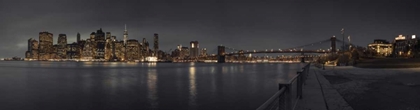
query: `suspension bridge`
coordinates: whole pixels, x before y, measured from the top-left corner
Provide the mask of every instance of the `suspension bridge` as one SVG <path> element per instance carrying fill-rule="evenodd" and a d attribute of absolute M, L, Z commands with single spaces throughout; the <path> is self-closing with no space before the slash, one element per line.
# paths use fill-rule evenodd
<path fill-rule="evenodd" d="M 281 49 L 281 48 L 277 49 L 253 50 L 247 50 L 234 48 L 226 46 L 218 46 L 217 49 L 217 54 L 213 55 L 213 57 L 217 57 L 217 62 L 220 63 L 224 63 L 226 60 L 226 56 L 233 56 L 237 55 L 240 56 L 244 56 L 244 54 L 248 54 L 271 53 L 297 53 L 302 55 L 300 55 L 301 59 L 301 62 L 304 62 L 306 57 L 315 57 L 313 56 L 305 56 L 305 53 L 311 53 L 320 54 L 333 53 L 342 52 L 348 50 L 348 46 L 352 46 L 350 43 L 340 40 L 334 36 L 330 38 L 325 40 L 315 42 L 303 45 L 294 47 Z M 338 43 L 343 44 L 339 50 L 336 45 Z"/>

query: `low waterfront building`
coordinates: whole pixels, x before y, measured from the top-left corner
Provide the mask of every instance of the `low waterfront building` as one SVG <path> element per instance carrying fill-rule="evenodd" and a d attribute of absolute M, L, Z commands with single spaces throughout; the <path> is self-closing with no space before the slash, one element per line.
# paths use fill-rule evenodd
<path fill-rule="evenodd" d="M 375 52 L 375 56 L 390 56 L 392 53 L 393 47 L 392 43 L 389 43 L 388 41 L 381 39 L 375 39 L 373 43 L 368 44 L 368 49 L 369 49 L 373 52 Z"/>
<path fill-rule="evenodd" d="M 396 57 L 419 57 L 420 53 L 419 48 L 420 50 L 419 44 L 419 40 L 415 35 L 411 35 L 411 37 L 410 37 L 403 35 L 399 35 L 399 36 L 395 38 L 393 45 L 393 55 Z"/>

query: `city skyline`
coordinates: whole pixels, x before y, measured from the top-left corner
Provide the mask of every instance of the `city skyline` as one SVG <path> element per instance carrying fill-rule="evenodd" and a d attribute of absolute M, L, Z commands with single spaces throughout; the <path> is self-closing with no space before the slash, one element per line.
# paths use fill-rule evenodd
<path fill-rule="evenodd" d="M 110 32 L 119 40 L 123 40 L 124 24 L 126 24 L 129 35 L 128 39 L 140 39 L 145 38 L 152 44 L 154 33 L 159 33 L 159 49 L 163 51 L 176 48 L 178 44 L 187 45 L 191 41 L 200 41 L 200 48 L 207 48 L 209 53 L 216 49 L 218 45 L 222 44 L 226 46 L 242 49 L 268 49 L 287 48 L 329 38 L 334 35 L 341 39 L 340 30 L 344 27 L 346 36 L 352 36 L 352 43 L 366 47 L 374 39 L 385 39 L 390 41 L 400 34 L 409 35 L 420 33 L 419 17 L 415 11 L 419 9 L 413 1 L 385 1 L 370 3 L 365 1 L 355 2 L 305 2 L 301 1 L 287 2 L 272 1 L 251 3 L 247 1 L 240 3 L 240 1 L 233 1 L 227 2 L 219 1 L 193 2 L 195 1 L 171 2 L 158 1 L 154 2 L 121 1 L 106 1 L 102 2 L 92 1 L 62 1 L 58 2 L 45 0 L 41 1 L 30 1 L 19 0 L 15 1 L 0 1 L 0 15 L 5 17 L 1 18 L 0 32 L 3 34 L 0 51 L 0 57 L 25 56 L 22 52 L 26 50 L 28 38 L 37 38 L 40 31 L 47 31 L 53 33 L 55 44 L 59 34 L 66 34 L 68 43 L 76 42 L 76 34 L 80 32 L 82 40 L 88 38 L 90 33 L 100 28 L 106 32 Z M 48 8 L 40 7 L 39 5 L 52 6 Z"/>

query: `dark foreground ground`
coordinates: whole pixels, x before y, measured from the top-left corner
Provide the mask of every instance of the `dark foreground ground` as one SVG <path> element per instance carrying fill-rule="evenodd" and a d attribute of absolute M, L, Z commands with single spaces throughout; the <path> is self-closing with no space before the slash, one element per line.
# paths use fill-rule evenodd
<path fill-rule="evenodd" d="M 332 85 L 355 110 L 420 110 L 420 68 L 392 69 L 365 69 L 353 67 L 327 67 L 326 70 L 321 70 L 324 76 Z"/>

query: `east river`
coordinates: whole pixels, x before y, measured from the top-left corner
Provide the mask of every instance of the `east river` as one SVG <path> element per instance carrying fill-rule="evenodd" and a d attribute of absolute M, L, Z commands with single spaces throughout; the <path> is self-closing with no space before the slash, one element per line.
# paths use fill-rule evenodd
<path fill-rule="evenodd" d="M 0 61 L 0 109 L 3 110 L 132 110 L 163 109 L 172 110 L 179 109 L 184 110 L 188 109 L 207 110 L 250 110 L 255 109 L 267 100 L 277 91 L 279 82 L 286 82 L 296 74 L 296 71 L 304 66 L 304 64 L 294 63 L 252 63 L 244 64 L 226 63 L 222 64 L 212 63 L 133 63 L 111 62 L 48 62 Z"/>

